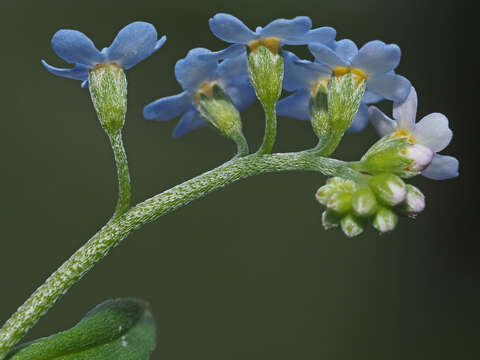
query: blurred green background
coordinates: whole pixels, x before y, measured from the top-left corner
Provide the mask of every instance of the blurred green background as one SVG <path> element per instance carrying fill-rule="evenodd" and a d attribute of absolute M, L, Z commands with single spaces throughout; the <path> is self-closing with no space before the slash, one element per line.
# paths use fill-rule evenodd
<path fill-rule="evenodd" d="M 71 327 L 86 311 L 107 298 L 131 296 L 149 300 L 158 323 L 158 347 L 151 359 L 478 359 L 480 276 L 477 211 L 478 206 L 476 149 L 478 113 L 472 113 L 478 90 L 478 62 L 474 47 L 474 2 L 437 0 L 365 1 L 167 1 L 48 1 L 2 0 L 0 5 L 1 85 L 0 153 L 1 157 L 0 324 L 37 288 L 39 284 L 108 220 L 116 201 L 116 182 L 111 152 L 91 106 L 88 91 L 80 88 L 80 82 L 54 77 L 41 67 L 40 58 L 60 67 L 65 64 L 52 51 L 49 39 L 59 28 L 72 28 L 87 33 L 99 48 L 109 45 L 120 28 L 136 19 L 151 22 L 169 39 L 158 53 L 128 72 L 129 106 L 125 135 L 137 202 L 220 164 L 232 155 L 233 145 L 206 127 L 177 140 L 170 137 L 176 121 L 161 123 L 145 121 L 140 114 L 143 106 L 154 99 L 180 92 L 173 74 L 174 63 L 194 47 L 220 49 L 226 45 L 209 33 L 208 18 L 218 12 L 231 12 L 251 26 L 264 25 L 277 17 L 310 16 L 315 26 L 329 25 L 337 28 L 338 38 L 350 38 L 360 44 L 375 38 L 400 44 L 404 55 L 398 71 L 410 79 L 419 92 L 419 117 L 435 111 L 448 114 L 455 137 L 446 152 L 461 159 L 460 178 L 441 182 L 419 179 L 412 181 L 427 194 L 427 210 L 414 221 L 402 219 L 396 232 L 379 237 L 372 229 L 360 238 L 349 239 L 339 232 L 325 232 L 321 226 L 321 209 L 312 196 L 325 179 L 314 173 L 275 174 L 251 178 L 205 198 L 134 233 L 69 292 L 29 334 L 25 341 Z M 315 139 L 308 123 L 281 117 L 276 151 L 300 150 L 313 145 Z M 370 126 L 364 133 L 347 135 L 335 156 L 348 160 L 357 159 L 377 137 Z M 244 128 L 254 150 L 261 142 L 264 124 L 259 104 L 244 111 Z M 295 48 L 297 55 L 308 57 L 307 49 Z M 390 114 L 390 102 L 382 107 Z"/>

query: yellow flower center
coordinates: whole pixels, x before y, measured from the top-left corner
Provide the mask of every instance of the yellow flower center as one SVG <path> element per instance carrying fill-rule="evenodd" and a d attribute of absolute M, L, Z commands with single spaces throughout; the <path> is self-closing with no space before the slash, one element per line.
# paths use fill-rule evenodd
<path fill-rule="evenodd" d="M 337 67 L 333 69 L 334 76 L 338 77 L 342 77 L 348 73 L 352 73 L 353 77 L 355 81 L 355 85 L 358 87 L 361 83 L 363 81 L 367 79 L 369 75 L 363 71 L 357 68 L 349 67 Z"/>
<path fill-rule="evenodd" d="M 399 128 L 401 129 L 397 129 L 391 136 L 391 138 L 405 138 L 408 142 L 413 143 L 415 143 L 415 140 L 412 133 L 409 131 L 405 129 Z"/>
<path fill-rule="evenodd" d="M 200 102 L 200 97 L 202 94 L 207 96 L 208 97 L 212 97 L 213 95 L 213 89 L 214 85 L 219 84 L 215 81 L 210 81 L 212 82 L 203 82 L 199 87 L 194 96 L 194 99 L 197 104 Z"/>
<path fill-rule="evenodd" d="M 328 79 L 319 79 L 319 80 L 315 82 L 313 86 L 311 92 L 311 96 L 315 98 L 318 92 L 318 91 L 322 89 L 322 90 L 327 91 L 328 87 Z"/>
<path fill-rule="evenodd" d="M 251 41 L 248 45 L 251 51 L 255 52 L 260 46 L 263 46 L 269 49 L 273 54 L 277 54 L 281 41 L 279 38 L 273 37 L 263 37 L 259 39 Z"/>

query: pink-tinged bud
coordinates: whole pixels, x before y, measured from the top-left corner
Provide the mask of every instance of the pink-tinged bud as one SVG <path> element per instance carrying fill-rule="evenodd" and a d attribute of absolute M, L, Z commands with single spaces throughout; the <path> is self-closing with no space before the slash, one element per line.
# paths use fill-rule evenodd
<path fill-rule="evenodd" d="M 435 153 L 429 148 L 425 146 L 417 144 L 413 144 L 403 150 L 406 157 L 412 160 L 412 163 L 408 167 L 409 170 L 416 172 L 420 172 L 424 170 L 431 162 Z"/>
<path fill-rule="evenodd" d="M 425 201 L 425 197 L 423 193 L 417 188 L 407 183 L 406 188 L 407 191 L 405 203 L 403 205 L 400 210 L 405 214 L 413 217 L 424 210 L 426 205 Z"/>

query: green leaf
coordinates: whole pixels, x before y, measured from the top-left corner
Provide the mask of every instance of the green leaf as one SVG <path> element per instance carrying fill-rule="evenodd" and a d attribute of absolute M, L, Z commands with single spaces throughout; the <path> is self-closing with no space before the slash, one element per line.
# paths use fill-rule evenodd
<path fill-rule="evenodd" d="M 124 360 L 147 360 L 155 347 L 155 325 L 153 317 L 145 302 L 135 299 L 115 299 L 106 301 L 93 309 L 74 327 L 69 330 L 16 347 L 5 360 L 101 360 L 107 359 Z"/>

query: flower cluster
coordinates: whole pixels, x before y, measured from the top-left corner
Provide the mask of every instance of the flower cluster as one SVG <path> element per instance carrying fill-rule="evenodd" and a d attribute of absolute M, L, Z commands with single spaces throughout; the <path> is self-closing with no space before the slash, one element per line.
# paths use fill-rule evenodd
<path fill-rule="evenodd" d="M 368 42 L 359 48 L 349 39 L 335 40 L 336 32 L 332 27 L 313 28 L 310 18 L 301 16 L 290 19 L 278 19 L 253 31 L 237 18 L 228 14 L 217 14 L 209 20 L 210 30 L 219 38 L 231 44 L 223 50 L 213 51 L 203 48 L 192 49 L 175 64 L 175 76 L 182 89 L 180 93 L 158 99 L 145 106 L 143 114 L 146 119 L 165 121 L 181 116 L 172 135 L 178 137 L 209 123 L 238 144 L 238 156 L 248 155 L 248 144 L 242 132 L 240 112 L 258 98 L 265 111 L 265 138 L 256 155 L 271 153 L 275 140 L 277 114 L 302 120 L 309 120 L 320 143 L 305 153 L 327 158 L 337 147 L 346 131 L 361 131 L 370 121 L 381 137 L 357 162 L 345 163 L 345 168 L 357 174 L 348 179 L 334 177 L 316 193 L 318 201 L 327 207 L 322 219 L 325 228 L 340 226 L 349 237 L 360 234 L 369 220 L 381 233 L 392 230 L 397 222 L 397 214 L 417 214 L 423 210 L 426 200 L 420 191 L 402 180 L 421 174 L 431 179 L 446 179 L 458 176 L 458 159 L 438 154 L 451 142 L 452 134 L 445 116 L 438 113 L 429 114 L 416 124 L 417 94 L 409 80 L 395 73 L 401 58 L 399 46 L 376 40 Z M 67 69 L 53 67 L 42 60 L 42 64 L 53 74 L 82 81 L 82 86 L 89 86 L 93 101 L 103 127 L 109 132 L 121 130 L 126 110 L 126 81 L 123 72 L 157 51 L 165 42 L 165 35 L 158 41 L 156 29 L 149 23 L 134 22 L 121 30 L 109 47 L 99 51 L 88 37 L 75 30 L 60 30 L 53 36 L 52 46 L 57 55 L 75 66 Z M 282 49 L 286 45 L 306 45 L 313 57 L 312 61 L 301 59 L 292 52 Z M 383 100 L 393 101 L 393 120 L 374 106 L 368 106 Z M 282 90 L 291 93 L 280 100 Z"/>

